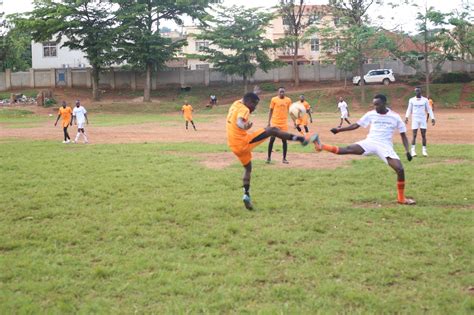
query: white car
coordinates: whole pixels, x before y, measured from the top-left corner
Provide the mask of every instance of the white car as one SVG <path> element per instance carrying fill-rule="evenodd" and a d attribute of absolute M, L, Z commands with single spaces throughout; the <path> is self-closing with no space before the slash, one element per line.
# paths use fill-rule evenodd
<path fill-rule="evenodd" d="M 375 83 L 383 83 L 384 85 L 388 85 L 391 83 L 395 82 L 395 77 L 394 77 L 392 69 L 375 69 L 377 70 L 373 70 L 369 71 L 365 76 L 364 74 L 364 80 L 366 84 Z M 353 84 L 355 85 L 359 85 L 361 84 L 361 80 L 360 76 L 357 76 L 353 77 Z"/>

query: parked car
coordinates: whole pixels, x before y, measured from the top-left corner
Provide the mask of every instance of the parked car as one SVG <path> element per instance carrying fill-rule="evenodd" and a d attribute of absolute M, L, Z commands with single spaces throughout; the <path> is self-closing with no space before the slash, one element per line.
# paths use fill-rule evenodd
<path fill-rule="evenodd" d="M 375 83 L 383 83 L 384 85 L 388 85 L 396 81 L 392 69 L 378 69 L 374 70 L 370 70 L 365 76 L 364 74 L 364 81 L 366 84 Z M 355 85 L 359 85 L 361 84 L 361 80 L 360 76 L 357 76 L 353 77 L 353 84 Z"/>

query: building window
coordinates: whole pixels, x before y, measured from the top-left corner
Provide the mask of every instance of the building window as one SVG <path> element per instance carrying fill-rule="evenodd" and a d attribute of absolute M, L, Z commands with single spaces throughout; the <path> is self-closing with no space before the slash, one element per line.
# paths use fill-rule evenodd
<path fill-rule="evenodd" d="M 57 43 L 55 42 L 44 42 L 43 45 L 43 56 L 46 57 L 56 57 L 57 55 Z"/>
<path fill-rule="evenodd" d="M 310 46 L 311 44 L 311 51 L 314 52 L 318 52 L 319 50 L 319 39 L 317 38 L 312 38 L 311 41 Z"/>
<path fill-rule="evenodd" d="M 196 51 L 202 51 L 205 49 L 203 48 L 208 48 L 209 46 L 209 42 L 205 41 L 196 41 L 195 43 Z"/>
<path fill-rule="evenodd" d="M 315 13 L 308 15 L 308 24 L 311 25 L 317 24 L 321 21 L 322 17 L 323 16 L 321 12 L 315 12 Z"/>
<path fill-rule="evenodd" d="M 289 18 L 285 16 L 283 18 L 283 25 L 288 26 L 292 24 Z"/>

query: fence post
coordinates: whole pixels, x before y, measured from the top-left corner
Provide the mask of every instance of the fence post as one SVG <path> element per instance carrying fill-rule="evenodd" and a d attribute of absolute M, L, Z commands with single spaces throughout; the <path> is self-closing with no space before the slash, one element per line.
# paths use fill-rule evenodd
<path fill-rule="evenodd" d="M 209 67 L 206 67 L 204 70 L 204 82 L 205 86 L 209 86 L 210 80 L 210 71 Z"/>
<path fill-rule="evenodd" d="M 110 69 L 111 74 L 111 78 L 110 85 L 112 90 L 115 90 L 116 88 L 115 72 L 113 67 L 111 68 Z"/>
<path fill-rule="evenodd" d="M 132 71 L 131 76 L 131 89 L 134 91 L 136 91 L 137 87 L 136 82 L 136 72 L 134 71 Z"/>
<path fill-rule="evenodd" d="M 11 88 L 11 69 L 7 69 L 5 70 L 5 74 L 6 90 L 12 89 Z"/>
<path fill-rule="evenodd" d="M 35 70 L 32 68 L 29 69 L 30 79 L 30 86 L 31 88 L 35 88 Z"/>
<path fill-rule="evenodd" d="M 72 70 L 71 68 L 67 68 L 66 71 L 67 80 L 67 84 L 68 88 L 72 88 L 73 87 L 72 74 Z"/>
<path fill-rule="evenodd" d="M 86 71 L 86 84 L 87 88 L 92 88 L 92 70 L 89 68 L 87 68 Z"/>
<path fill-rule="evenodd" d="M 56 69 L 52 68 L 50 70 L 50 86 L 51 88 L 55 88 L 56 86 Z"/>

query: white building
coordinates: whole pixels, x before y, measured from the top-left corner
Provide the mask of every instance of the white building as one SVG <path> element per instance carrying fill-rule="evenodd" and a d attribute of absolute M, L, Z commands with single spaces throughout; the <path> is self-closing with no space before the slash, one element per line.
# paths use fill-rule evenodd
<path fill-rule="evenodd" d="M 59 43 L 52 41 L 48 41 L 40 43 L 32 42 L 32 69 L 39 69 L 62 68 L 78 68 L 91 67 L 88 60 L 83 52 L 79 50 L 72 50 L 66 47 L 61 47 L 63 40 Z"/>

